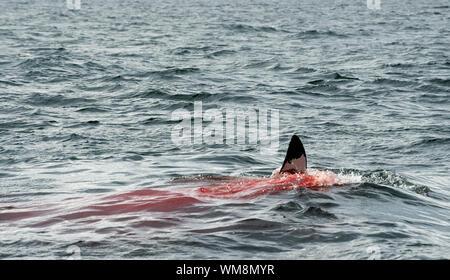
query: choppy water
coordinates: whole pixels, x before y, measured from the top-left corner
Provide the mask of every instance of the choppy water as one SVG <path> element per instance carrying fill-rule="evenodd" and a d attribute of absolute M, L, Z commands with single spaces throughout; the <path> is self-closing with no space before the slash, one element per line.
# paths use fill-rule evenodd
<path fill-rule="evenodd" d="M 354 259 L 387 258 L 450 258 L 450 187 L 449 164 L 450 138 L 450 33 L 449 29 L 450 7 L 447 0 L 381 1 L 381 10 L 368 10 L 365 1 L 236 1 L 223 0 L 157 1 L 82 1 L 80 10 L 68 10 L 65 1 L 2 1 L 0 8 L 0 258 L 66 258 L 76 253 L 83 258 L 344 258 Z M 202 101 L 204 108 L 233 109 L 263 108 L 278 109 L 280 113 L 280 147 L 274 154 L 261 153 L 257 145 L 218 145 L 196 144 L 181 149 L 171 141 L 171 132 L 177 123 L 170 119 L 175 109 L 193 110 L 193 101 Z M 310 169 L 334 171 L 347 184 L 321 189 L 299 188 L 245 198 L 203 198 L 189 192 L 231 177 L 267 178 L 282 163 L 289 139 L 295 132 L 305 144 Z M 108 215 L 78 215 L 84 208 L 118 197 L 121 203 L 134 203 L 132 212 L 109 210 Z M 179 187 L 190 193 L 171 208 L 155 208 L 150 200 Z M 129 195 L 143 190 L 138 198 Z"/>

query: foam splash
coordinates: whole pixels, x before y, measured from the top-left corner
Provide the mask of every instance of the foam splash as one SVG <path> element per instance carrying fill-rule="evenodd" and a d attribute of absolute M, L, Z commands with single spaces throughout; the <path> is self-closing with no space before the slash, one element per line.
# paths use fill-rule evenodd
<path fill-rule="evenodd" d="M 199 196 L 203 196 L 219 198 L 253 198 L 265 194 L 275 194 L 282 191 L 293 190 L 302 188 L 319 189 L 328 188 L 334 186 L 339 186 L 361 182 L 361 176 L 356 174 L 345 174 L 341 173 L 337 174 L 331 171 L 309 170 L 305 173 L 297 174 L 280 174 L 277 168 L 269 178 L 240 178 L 235 180 L 208 186 L 203 186 L 198 189 Z"/>
<path fill-rule="evenodd" d="M 326 187 L 348 185 L 346 184 L 362 183 L 362 175 L 354 172 L 347 172 L 341 171 L 338 173 L 328 170 L 307 169 L 306 175 L 300 174 L 292 174 L 297 176 L 297 178 L 304 180 L 308 178 L 309 180 L 314 182 L 314 186 L 322 186 Z M 279 174 L 279 168 L 273 171 L 271 177 L 273 178 L 281 176 L 291 176 L 289 175 Z"/>
<path fill-rule="evenodd" d="M 374 184 L 387 186 L 391 186 L 397 188 L 415 192 L 416 193 L 424 195 L 427 195 L 430 190 L 430 188 L 424 185 L 419 184 L 411 182 L 405 177 L 388 170 L 380 170 L 373 172 L 369 173 L 362 176 L 362 181 Z"/>

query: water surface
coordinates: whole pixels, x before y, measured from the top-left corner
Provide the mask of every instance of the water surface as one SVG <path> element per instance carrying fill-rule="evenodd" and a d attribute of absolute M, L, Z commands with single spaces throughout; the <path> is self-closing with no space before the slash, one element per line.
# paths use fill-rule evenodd
<path fill-rule="evenodd" d="M 81 258 L 134 258 L 157 259 L 185 258 L 366 259 L 433 259 L 450 257 L 450 181 L 448 160 L 450 148 L 450 84 L 449 27 L 450 9 L 448 1 L 404 1 L 382 0 L 380 10 L 368 10 L 365 1 L 235 1 L 231 0 L 107 1 L 82 1 L 80 10 L 68 10 L 64 1 L 0 1 L 0 258 L 67 258 L 79 247 Z M 289 139 L 293 133 L 300 135 L 306 149 L 311 170 L 332 171 L 348 180 L 348 184 L 320 190 L 300 188 L 244 199 L 202 198 L 168 211 L 154 211 L 150 209 L 113 215 L 52 219 L 74 213 L 107 197 L 142 190 L 198 189 L 210 176 L 268 177 L 282 163 Z M 204 109 L 277 109 L 280 113 L 280 149 L 262 154 L 258 145 L 219 145 L 197 144 L 180 148 L 171 141 L 171 132 L 176 123 L 170 119 L 175 109 L 193 110 L 195 101 L 201 101 Z M 32 209 L 40 214 L 21 218 L 10 214 Z M 201 178 L 200 183 L 192 183 L 192 178 Z M 57 214 L 45 212 L 57 208 Z"/>

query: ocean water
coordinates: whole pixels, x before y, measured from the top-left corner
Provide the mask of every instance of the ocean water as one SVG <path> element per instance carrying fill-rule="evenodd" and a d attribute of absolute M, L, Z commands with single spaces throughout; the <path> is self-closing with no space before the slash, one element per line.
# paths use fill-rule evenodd
<path fill-rule="evenodd" d="M 63 259 L 67 258 L 102 259 L 431 259 L 450 258 L 450 177 L 449 173 L 450 139 L 450 4 L 444 0 L 381 0 L 379 9 L 369 9 L 365 1 L 287 1 L 187 0 L 148 1 L 141 0 L 81 1 L 80 10 L 67 9 L 66 1 L 35 0 L 2 1 L 0 8 L 0 258 Z M 203 109 L 258 111 L 265 109 L 279 112 L 279 146 L 265 152 L 260 143 L 216 143 L 194 142 L 180 147 L 174 140 L 173 132 L 178 122 L 171 117 L 178 109 L 194 112 L 194 102 L 201 102 Z M 306 149 L 309 170 L 317 184 L 311 188 L 298 183 L 281 183 L 274 189 L 271 174 L 283 161 L 289 140 L 293 134 L 299 135 Z M 218 195 L 219 191 L 255 187 L 259 190 L 245 195 Z M 215 196 L 200 195 L 213 191 Z"/>

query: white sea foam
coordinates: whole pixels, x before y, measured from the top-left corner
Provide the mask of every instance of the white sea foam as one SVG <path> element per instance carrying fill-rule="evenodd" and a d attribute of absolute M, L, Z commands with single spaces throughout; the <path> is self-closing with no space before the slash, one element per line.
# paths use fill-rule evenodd
<path fill-rule="evenodd" d="M 362 181 L 362 175 L 352 171 L 350 172 L 341 171 L 337 173 L 332 171 L 328 170 L 308 169 L 306 174 L 313 176 L 317 183 L 317 185 L 324 186 L 343 185 L 361 183 Z M 272 173 L 271 177 L 274 177 L 280 175 L 279 170 L 281 169 L 277 167 Z"/>

